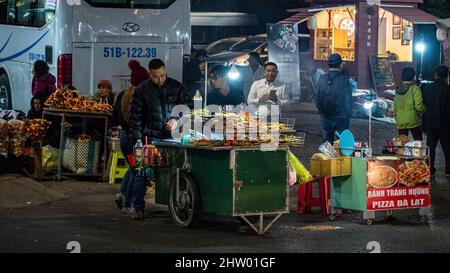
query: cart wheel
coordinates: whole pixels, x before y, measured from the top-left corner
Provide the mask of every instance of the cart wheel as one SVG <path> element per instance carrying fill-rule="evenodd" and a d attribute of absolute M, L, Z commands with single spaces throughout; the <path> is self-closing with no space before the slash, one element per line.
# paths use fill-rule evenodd
<path fill-rule="evenodd" d="M 337 218 L 337 215 L 335 214 L 330 214 L 329 218 L 332 222 L 333 221 Z"/>
<path fill-rule="evenodd" d="M 366 222 L 366 224 L 370 226 L 371 225 L 373 224 L 374 220 L 372 219 L 367 219 Z"/>
<path fill-rule="evenodd" d="M 200 195 L 199 190 L 197 184 L 190 174 L 184 171 L 179 171 L 179 190 L 177 198 L 176 179 L 176 175 L 171 180 L 169 191 L 169 212 L 172 222 L 176 225 L 180 227 L 186 228 L 191 227 L 197 217 L 200 206 Z"/>

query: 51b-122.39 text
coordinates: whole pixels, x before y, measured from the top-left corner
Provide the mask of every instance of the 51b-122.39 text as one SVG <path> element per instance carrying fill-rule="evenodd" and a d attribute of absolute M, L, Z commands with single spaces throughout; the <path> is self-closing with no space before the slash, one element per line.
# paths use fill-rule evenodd
<path fill-rule="evenodd" d="M 132 47 L 134 48 L 126 47 L 128 48 L 114 47 L 104 47 L 103 53 L 105 58 L 119 58 L 123 57 L 130 58 L 155 58 L 157 54 L 157 52 L 156 48 L 140 48 Z"/>

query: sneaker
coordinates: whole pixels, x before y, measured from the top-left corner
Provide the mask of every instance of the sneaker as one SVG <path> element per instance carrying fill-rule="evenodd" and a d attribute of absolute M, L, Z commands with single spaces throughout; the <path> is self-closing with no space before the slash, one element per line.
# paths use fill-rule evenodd
<path fill-rule="evenodd" d="M 124 206 L 123 205 L 125 199 L 123 195 L 119 193 L 120 194 L 116 194 L 115 201 L 116 204 L 119 210 L 122 210 Z"/>
<path fill-rule="evenodd" d="M 131 216 L 133 220 L 143 220 L 144 218 L 144 213 L 143 211 L 134 209 L 133 212 L 132 216 Z"/>

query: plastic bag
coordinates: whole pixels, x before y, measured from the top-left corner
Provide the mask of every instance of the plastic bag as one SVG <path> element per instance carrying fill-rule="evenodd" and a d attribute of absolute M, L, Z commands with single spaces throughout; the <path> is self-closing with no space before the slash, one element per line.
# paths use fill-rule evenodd
<path fill-rule="evenodd" d="M 2 119 L 0 119 L 0 138 L 2 139 L 8 136 L 8 122 L 6 120 Z"/>
<path fill-rule="evenodd" d="M 331 158 L 334 158 L 339 157 L 339 154 L 333 146 L 333 145 L 328 142 L 326 142 L 321 145 L 320 144 L 319 150 L 326 155 Z"/>
<path fill-rule="evenodd" d="M 309 172 L 303 165 L 299 160 L 293 153 L 289 151 L 288 153 L 289 161 L 292 165 L 296 172 L 297 176 L 297 182 L 301 184 L 304 184 L 312 181 L 313 179 L 312 175 Z"/>
<path fill-rule="evenodd" d="M 15 119 L 19 120 L 23 120 L 26 118 L 26 114 L 23 112 L 19 110 L 2 110 L 4 111 L 0 111 L 0 119 L 9 120 Z"/>
<path fill-rule="evenodd" d="M 288 165 L 289 171 L 289 185 L 292 186 L 296 184 L 297 182 L 297 176 L 296 171 L 290 162 L 289 163 L 289 167 Z"/>
<path fill-rule="evenodd" d="M 423 157 L 425 157 L 427 154 L 427 147 L 425 142 L 423 141 L 411 141 L 413 142 L 409 142 L 404 145 L 405 149 L 403 154 L 406 156 Z"/>
<path fill-rule="evenodd" d="M 16 156 L 17 157 L 21 156 L 24 154 L 25 142 L 25 138 L 23 137 L 19 137 L 15 138 L 11 138 L 10 140 L 10 144 L 9 149 L 10 147 L 10 152 Z"/>
<path fill-rule="evenodd" d="M 8 128 L 9 134 L 11 138 L 21 138 L 25 136 L 25 123 L 22 121 L 15 119 L 8 121 Z"/>
<path fill-rule="evenodd" d="M 7 157 L 8 157 L 9 138 L 7 136 L 1 139 L 0 140 L 0 156 Z"/>
<path fill-rule="evenodd" d="M 54 148 L 49 145 L 45 145 L 47 146 L 42 147 L 42 164 L 44 168 L 49 170 L 53 169 L 57 169 L 58 165 L 59 149 Z"/>

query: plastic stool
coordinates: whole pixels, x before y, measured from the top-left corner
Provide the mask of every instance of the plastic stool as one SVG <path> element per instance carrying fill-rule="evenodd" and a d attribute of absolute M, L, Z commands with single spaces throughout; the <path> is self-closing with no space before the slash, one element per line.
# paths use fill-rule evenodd
<path fill-rule="evenodd" d="M 109 175 L 109 184 L 114 184 L 116 179 L 122 179 L 125 175 L 127 171 L 129 168 L 128 164 L 123 155 L 122 152 L 118 151 L 116 152 L 112 152 L 111 157 L 112 157 L 110 162 Z"/>
<path fill-rule="evenodd" d="M 312 181 L 306 184 L 299 184 L 298 197 L 298 201 L 297 214 L 302 214 L 306 212 L 311 212 L 311 206 L 320 206 L 323 215 L 330 215 L 330 178 L 328 177 L 314 177 Z M 317 178 L 318 182 L 319 192 L 319 197 L 313 197 L 313 183 L 316 179 Z"/>

